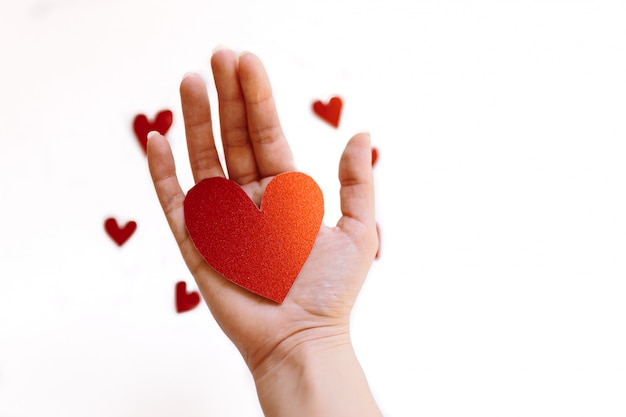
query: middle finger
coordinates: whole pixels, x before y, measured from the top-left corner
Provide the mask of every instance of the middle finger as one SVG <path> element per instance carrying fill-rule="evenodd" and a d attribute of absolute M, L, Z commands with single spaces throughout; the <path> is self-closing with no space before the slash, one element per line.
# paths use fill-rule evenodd
<path fill-rule="evenodd" d="M 224 49 L 220 49 L 213 54 L 211 61 L 219 102 L 220 125 L 226 163 L 230 179 L 241 185 L 260 179 L 255 157 L 248 130 L 248 124 L 245 104 L 238 76 L 238 57 L 234 51 Z"/>

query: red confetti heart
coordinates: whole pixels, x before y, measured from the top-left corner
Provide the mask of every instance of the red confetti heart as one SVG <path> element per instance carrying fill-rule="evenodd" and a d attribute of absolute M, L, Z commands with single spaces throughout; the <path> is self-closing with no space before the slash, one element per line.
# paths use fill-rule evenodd
<path fill-rule="evenodd" d="M 143 114 L 140 114 L 135 117 L 133 124 L 133 129 L 138 140 L 144 152 L 147 152 L 147 136 L 150 131 L 158 131 L 160 134 L 165 135 L 171 126 L 173 121 L 173 113 L 169 110 L 163 110 L 157 114 L 153 122 L 149 121 L 147 117 Z"/>
<path fill-rule="evenodd" d="M 380 257 L 381 239 L 380 228 L 377 222 L 376 226 L 376 230 L 378 239 L 378 246 L 377 251 L 375 255 L 375 259 L 379 259 Z"/>
<path fill-rule="evenodd" d="M 318 100 L 313 103 L 313 110 L 317 115 L 330 124 L 336 128 L 338 128 L 343 104 L 341 98 L 337 97 L 332 97 L 327 105 Z"/>
<path fill-rule="evenodd" d="M 187 287 L 186 282 L 181 281 L 176 284 L 176 309 L 178 313 L 182 313 L 193 309 L 200 303 L 201 299 L 199 293 L 195 291 L 187 292 Z"/>
<path fill-rule="evenodd" d="M 374 167 L 378 159 L 378 152 L 377 148 L 373 147 L 372 148 L 372 158 L 371 156 L 372 162 L 371 161 L 372 167 Z"/>
<path fill-rule="evenodd" d="M 219 177 L 205 179 L 194 186 L 187 194 L 184 205 L 186 227 L 196 248 L 208 264 L 227 279 L 252 292 L 282 304 L 310 253 L 320 228 L 324 212 L 323 194 L 314 180 L 302 173 L 291 172 L 277 175 L 267 186 L 263 194 L 260 210 L 236 182 Z"/>
<path fill-rule="evenodd" d="M 107 233 L 119 246 L 122 246 L 132 235 L 135 231 L 137 227 L 136 221 L 128 221 L 124 227 L 120 228 L 115 218 L 109 218 L 105 220 L 104 226 Z"/>

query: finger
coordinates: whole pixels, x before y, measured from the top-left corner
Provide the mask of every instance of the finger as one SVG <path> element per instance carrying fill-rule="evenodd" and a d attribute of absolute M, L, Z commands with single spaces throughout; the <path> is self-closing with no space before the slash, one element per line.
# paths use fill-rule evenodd
<path fill-rule="evenodd" d="M 229 300 L 233 297 L 229 293 L 233 292 L 233 288 L 239 288 L 216 273 L 204 260 L 196 250 L 188 234 L 184 220 L 184 202 L 185 196 L 180 186 L 176 176 L 174 161 L 169 144 L 165 138 L 157 132 L 150 132 L 148 136 L 148 145 L 147 149 L 149 170 L 153 181 L 158 198 L 177 243 L 190 270 L 196 279 L 199 287 L 209 307 L 221 300 L 228 300 L 231 307 L 234 302 Z"/>
<path fill-rule="evenodd" d="M 245 53 L 239 57 L 239 76 L 246 107 L 248 128 L 259 172 L 262 177 L 276 175 L 282 172 L 295 170 L 292 154 L 281 127 L 272 93 L 271 85 L 264 67 L 259 58 L 250 53 Z"/>
<path fill-rule="evenodd" d="M 208 94 L 206 85 L 200 76 L 191 73 L 183 79 L 180 86 L 180 91 L 182 108 L 187 140 L 187 144 L 191 168 L 196 183 L 205 178 L 220 176 L 224 178 L 224 174 L 214 140 Z"/>
<path fill-rule="evenodd" d="M 184 221 L 184 209 L 183 205 L 185 196 L 179 184 L 176 174 L 174 160 L 169 144 L 165 138 L 157 132 L 149 132 L 148 137 L 147 152 L 149 169 L 158 198 L 167 220 L 176 240 L 179 244 L 186 239 L 187 233 Z"/>
<path fill-rule="evenodd" d="M 229 178 L 241 185 L 260 179 L 248 130 L 248 124 L 246 114 L 246 108 L 238 77 L 238 57 L 234 51 L 224 49 L 220 49 L 213 54 L 211 61 L 219 102 L 220 125 L 222 141 Z"/>
<path fill-rule="evenodd" d="M 341 210 L 343 215 L 341 221 L 345 227 L 346 223 L 354 220 L 369 229 L 375 234 L 375 216 L 374 189 L 371 162 L 371 147 L 369 134 L 363 133 L 354 136 L 347 145 L 340 160 L 339 170 Z"/>

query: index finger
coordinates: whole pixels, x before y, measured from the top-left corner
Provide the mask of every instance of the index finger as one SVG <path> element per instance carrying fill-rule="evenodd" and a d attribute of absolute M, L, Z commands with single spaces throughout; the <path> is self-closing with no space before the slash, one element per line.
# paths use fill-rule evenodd
<path fill-rule="evenodd" d="M 245 53 L 240 56 L 239 63 L 239 76 L 245 103 L 248 123 L 248 128 L 259 172 L 262 177 L 272 176 L 283 172 L 296 170 L 291 151 L 281 127 L 276 108 L 269 79 L 265 69 L 259 58 L 251 53 Z"/>

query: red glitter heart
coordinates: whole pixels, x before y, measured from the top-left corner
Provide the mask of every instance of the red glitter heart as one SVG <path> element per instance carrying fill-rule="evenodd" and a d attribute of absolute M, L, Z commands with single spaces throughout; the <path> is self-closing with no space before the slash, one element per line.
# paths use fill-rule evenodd
<path fill-rule="evenodd" d="M 136 221 L 128 221 L 124 227 L 120 228 L 115 218 L 109 218 L 105 220 L 104 226 L 107 233 L 119 246 L 122 246 L 132 235 L 135 231 L 137 227 Z"/>
<path fill-rule="evenodd" d="M 186 227 L 197 250 L 211 267 L 232 282 L 254 293 L 279 303 L 286 297 L 310 253 L 320 228 L 324 212 L 323 195 L 317 184 L 307 175 L 296 172 L 278 174 L 266 187 L 259 209 L 237 183 L 220 177 L 205 179 L 194 186 L 187 194 L 184 205 Z"/>
<path fill-rule="evenodd" d="M 193 309 L 199 304 L 201 299 L 199 293 L 194 291 L 187 292 L 187 287 L 186 282 L 181 281 L 176 284 L 176 309 L 178 313 L 182 313 Z"/>
<path fill-rule="evenodd" d="M 330 124 L 336 128 L 338 128 L 343 104 L 341 98 L 337 97 L 332 97 L 327 105 L 318 100 L 313 103 L 313 110 L 317 115 Z"/>
<path fill-rule="evenodd" d="M 133 128 L 136 136 L 145 154 L 147 151 L 147 136 L 150 131 L 158 131 L 160 134 L 165 135 L 171 126 L 173 121 L 173 113 L 169 110 L 163 110 L 157 114 L 153 122 L 149 121 L 147 117 L 143 114 L 140 114 L 136 116 L 133 123 Z"/>

